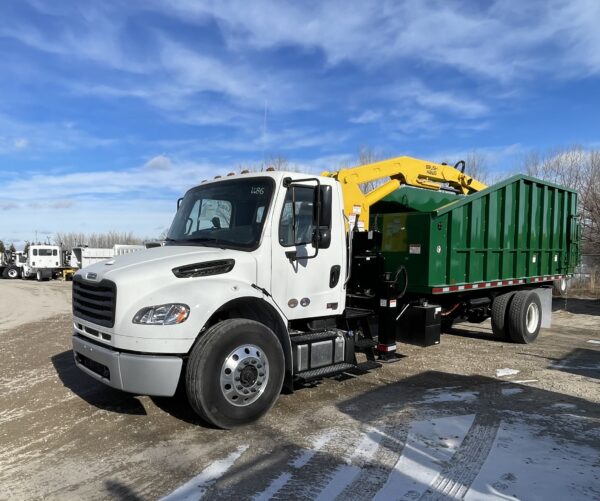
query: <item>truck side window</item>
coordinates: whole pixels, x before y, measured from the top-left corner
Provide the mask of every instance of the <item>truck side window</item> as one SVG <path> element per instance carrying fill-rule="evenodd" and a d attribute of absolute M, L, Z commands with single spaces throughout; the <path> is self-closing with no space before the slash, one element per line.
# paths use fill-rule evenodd
<path fill-rule="evenodd" d="M 33 255 L 36 256 L 38 255 L 38 253 L 37 249 L 33 249 Z"/>
<path fill-rule="evenodd" d="M 285 247 L 310 243 L 315 229 L 313 218 L 313 211 L 314 191 L 313 187 L 293 186 L 288 188 L 281 216 L 279 228 L 279 241 L 281 245 Z"/>

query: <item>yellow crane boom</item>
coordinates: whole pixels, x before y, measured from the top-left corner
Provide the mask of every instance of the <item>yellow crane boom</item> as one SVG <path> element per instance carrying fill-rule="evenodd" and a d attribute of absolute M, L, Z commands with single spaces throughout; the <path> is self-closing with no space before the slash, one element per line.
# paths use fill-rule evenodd
<path fill-rule="evenodd" d="M 342 169 L 336 172 L 323 172 L 322 176 L 335 178 L 341 183 L 344 199 L 344 211 L 347 217 L 353 221 L 358 214 L 358 225 L 368 230 L 369 224 L 369 209 L 374 204 L 397 189 L 403 184 L 433 190 L 440 190 L 444 185 L 448 185 L 464 195 L 486 189 L 486 185 L 465 174 L 456 168 L 448 165 L 403 156 L 346 169 Z M 361 190 L 360 185 L 390 177 L 390 180 L 366 193 Z"/>

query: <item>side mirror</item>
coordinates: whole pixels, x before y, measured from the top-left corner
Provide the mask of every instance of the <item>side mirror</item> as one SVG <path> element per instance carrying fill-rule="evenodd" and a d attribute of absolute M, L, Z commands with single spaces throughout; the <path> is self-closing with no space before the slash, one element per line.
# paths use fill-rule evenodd
<path fill-rule="evenodd" d="M 312 245 L 316 248 L 325 249 L 329 247 L 331 242 L 331 233 L 329 228 L 319 228 L 314 230 L 312 238 Z"/>
<path fill-rule="evenodd" d="M 325 249 L 329 247 L 331 242 L 331 233 L 330 229 L 331 225 L 332 201 L 332 193 L 331 186 L 318 185 L 315 189 L 313 208 L 314 208 L 313 219 L 313 223 L 315 227 L 312 237 L 312 244 L 315 249 Z"/>
<path fill-rule="evenodd" d="M 331 186 L 318 186 L 315 190 L 315 197 L 313 205 L 315 212 L 313 219 L 315 226 L 325 226 L 329 227 L 331 224 Z M 317 222 L 317 208 L 318 204 L 320 207 L 319 219 Z M 318 193 L 318 199 L 316 198 Z"/>
<path fill-rule="evenodd" d="M 177 209 L 178 211 L 180 207 L 183 200 L 183 197 L 182 197 L 177 200 Z"/>

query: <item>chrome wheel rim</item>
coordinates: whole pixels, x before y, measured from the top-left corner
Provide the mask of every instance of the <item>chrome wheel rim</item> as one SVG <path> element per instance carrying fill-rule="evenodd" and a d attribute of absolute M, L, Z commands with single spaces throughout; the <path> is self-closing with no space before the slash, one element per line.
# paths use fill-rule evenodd
<path fill-rule="evenodd" d="M 254 345 L 242 345 L 231 352 L 226 358 L 222 366 L 220 376 L 220 388 L 223 395 L 230 404 L 241 407 L 250 405 L 260 398 L 266 387 L 269 376 L 269 365 L 268 360 L 263 350 Z"/>
<path fill-rule="evenodd" d="M 16 270 L 12 269 L 8 271 L 8 277 L 11 278 L 17 278 L 18 272 Z"/>
<path fill-rule="evenodd" d="M 539 310 L 537 304 L 531 303 L 528 307 L 527 311 L 526 320 L 526 325 L 528 333 L 533 333 L 537 328 L 539 320 Z"/>

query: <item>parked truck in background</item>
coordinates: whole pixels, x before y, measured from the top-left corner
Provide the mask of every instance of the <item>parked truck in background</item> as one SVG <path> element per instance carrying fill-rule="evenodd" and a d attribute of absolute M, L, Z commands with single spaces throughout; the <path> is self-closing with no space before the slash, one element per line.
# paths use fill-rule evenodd
<path fill-rule="evenodd" d="M 116 244 L 110 248 L 94 248 L 86 246 L 80 246 L 72 248 L 70 254 L 69 259 L 65 262 L 74 269 L 81 269 L 96 263 L 110 259 L 114 257 L 145 249 L 145 245 L 134 245 Z"/>
<path fill-rule="evenodd" d="M 464 173 L 464 162 L 453 167 L 401 156 L 391 160 L 317 176 L 272 171 L 219 178 L 192 188 L 181 198 L 164 246 L 121 256 L 79 271 L 73 281 L 74 333 L 72 339 L 75 364 L 90 376 L 112 387 L 139 394 L 172 396 L 181 382 L 193 409 L 205 420 L 224 429 L 246 424 L 268 412 L 284 386 L 290 390 L 305 382 L 350 371 L 374 368 L 383 362 L 396 360 L 397 337 L 426 345 L 438 344 L 442 328 L 449 328 L 458 317 L 476 323 L 491 317 L 494 334 L 505 341 L 529 343 L 536 339 L 543 321 L 549 319 L 547 286 L 571 274 L 578 260 L 577 194 L 572 190 L 525 176 L 516 176 L 489 188 Z M 364 194 L 360 186 L 381 179 L 381 185 Z"/>
<path fill-rule="evenodd" d="M 44 244 L 32 244 L 27 247 L 27 252 L 22 252 L 18 251 L 9 255 L 5 255 L 0 271 L 2 278 L 14 279 L 21 278 L 27 279 L 34 278 L 39 281 L 51 279 L 55 274 L 59 273 L 62 267 L 62 254 L 59 246 Z"/>
<path fill-rule="evenodd" d="M 16 251 L 14 252 L 6 251 L 0 254 L 0 277 L 7 279 L 15 279 L 21 277 L 23 264 L 26 262 L 26 257 L 22 251 Z"/>

